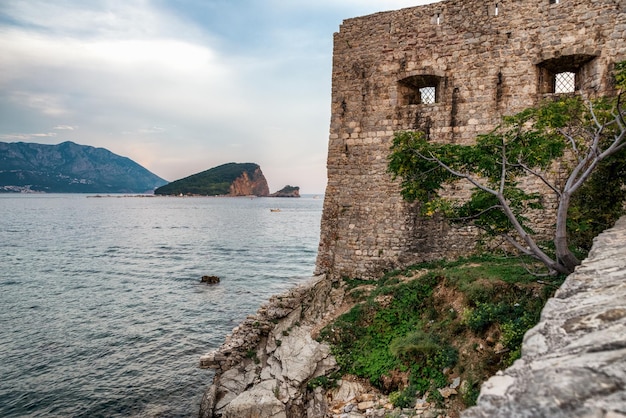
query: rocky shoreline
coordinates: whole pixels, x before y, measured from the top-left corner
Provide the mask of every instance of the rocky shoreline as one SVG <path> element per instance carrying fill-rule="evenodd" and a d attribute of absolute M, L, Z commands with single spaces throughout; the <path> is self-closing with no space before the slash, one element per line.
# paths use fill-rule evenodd
<path fill-rule="evenodd" d="M 446 411 L 427 401 L 427 395 L 418 400 L 414 409 L 395 409 L 387 396 L 363 379 L 346 375 L 328 385 L 329 380 L 326 376 L 337 370 L 337 364 L 327 344 L 315 341 L 321 329 L 353 306 L 354 302 L 347 302 L 346 292 L 339 282 L 320 275 L 280 295 L 274 296 L 253 315 L 249 316 L 227 336 L 221 347 L 201 357 L 200 367 L 216 370 L 214 380 L 202 399 L 199 416 L 203 418 L 219 417 L 226 418 L 259 417 L 285 418 L 290 417 L 324 417 L 341 418 L 384 417 L 393 412 L 398 417 L 420 416 L 426 418 L 446 417 Z M 449 388 L 439 389 L 445 400 L 456 395 L 461 381 L 451 381 Z"/>
<path fill-rule="evenodd" d="M 566 281 L 544 308 L 540 323 L 525 335 L 521 359 L 483 384 L 477 406 L 464 411 L 460 416 L 481 418 L 507 416 L 626 418 L 626 309 L 624 303 L 626 296 L 626 216 L 598 237 L 589 256 Z M 321 275 L 281 295 L 274 296 L 233 330 L 220 348 L 201 358 L 201 367 L 216 370 L 214 381 L 205 394 L 201 404 L 200 417 L 240 418 L 245 417 L 327 417 L 340 418 L 417 416 L 431 418 L 444 418 L 448 412 L 422 398 L 410 409 L 394 409 L 388 398 L 363 380 L 350 376 L 327 378 L 338 368 L 329 346 L 316 340 L 320 330 L 350 308 L 349 297 L 340 282 Z M 452 379 L 449 386 L 438 390 L 446 402 L 463 392 L 463 382 Z"/>
<path fill-rule="evenodd" d="M 202 357 L 199 366 L 216 370 L 213 383 L 204 395 L 200 410 L 200 417 L 244 417 L 249 416 L 276 417 L 299 416 L 324 416 L 313 412 L 319 408 L 314 395 L 311 399 L 307 395 L 307 385 L 311 379 L 324 375 L 336 368 L 336 362 L 330 354 L 330 347 L 314 340 L 311 336 L 317 325 L 328 321 L 343 299 L 343 291 L 325 276 L 316 276 L 306 283 L 272 298 L 253 315 L 249 316 L 227 336 L 223 345 L 218 349 Z"/>

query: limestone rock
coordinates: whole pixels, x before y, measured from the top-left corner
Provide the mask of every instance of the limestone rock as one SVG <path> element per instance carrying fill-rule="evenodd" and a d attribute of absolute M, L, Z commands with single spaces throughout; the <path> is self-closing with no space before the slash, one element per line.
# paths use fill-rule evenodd
<path fill-rule="evenodd" d="M 266 180 L 259 166 L 257 167 L 250 176 L 246 170 L 230 184 L 229 195 L 234 196 L 269 196 L 269 188 Z"/>
<path fill-rule="evenodd" d="M 224 410 L 222 416 L 224 418 L 287 418 L 287 414 L 285 406 L 276 396 L 276 389 L 278 382 L 270 380 L 263 382 L 249 390 L 243 392 L 231 401 Z"/>
<path fill-rule="evenodd" d="M 617 221 L 616 226 L 597 237 L 588 258 L 568 278 L 544 308 L 539 324 L 527 332 L 524 339 L 521 359 L 483 384 L 477 405 L 461 414 L 463 418 L 510 417 L 549 417 L 554 418 L 626 416 L 626 216 Z"/>
<path fill-rule="evenodd" d="M 233 330 L 219 349 L 202 357 L 200 366 L 216 369 L 216 374 L 213 383 L 204 396 L 201 406 L 200 417 L 294 417 L 303 416 L 309 411 L 327 411 L 326 401 L 319 391 L 307 396 L 306 384 L 310 379 L 327 374 L 336 368 L 336 362 L 327 345 L 316 341 L 311 336 L 314 327 L 342 297 L 343 293 L 333 287 L 332 282 L 324 277 L 320 276 L 281 295 L 275 296 L 241 324 Z"/>

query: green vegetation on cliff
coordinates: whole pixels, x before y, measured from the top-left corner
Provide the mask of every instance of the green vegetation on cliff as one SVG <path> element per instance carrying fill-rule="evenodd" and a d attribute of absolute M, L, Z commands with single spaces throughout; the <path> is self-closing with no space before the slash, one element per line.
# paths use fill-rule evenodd
<path fill-rule="evenodd" d="M 252 163 L 227 163 L 170 183 L 155 190 L 155 194 L 160 195 L 202 195 L 209 196 L 229 194 L 231 184 L 238 178 L 242 176 L 244 172 L 247 173 L 249 178 L 253 178 L 255 171 L 259 169 L 259 165 Z"/>
<path fill-rule="evenodd" d="M 300 188 L 297 186 L 293 186 L 287 185 L 280 190 L 270 195 L 272 197 L 300 197 L 299 190 Z"/>
<path fill-rule="evenodd" d="M 414 405 L 417 397 L 427 396 L 429 400 L 449 409 L 460 410 L 474 404 L 481 384 L 498 370 L 508 366 L 519 357 L 523 334 L 538 322 L 541 309 L 563 279 L 552 277 L 553 282 L 540 282 L 523 268 L 516 257 L 485 255 L 451 262 L 440 262 L 415 265 L 403 271 L 396 271 L 388 274 L 378 281 L 365 281 L 357 279 L 343 279 L 349 295 L 355 306 L 323 329 L 319 337 L 330 343 L 341 369 L 340 373 L 365 378 L 389 396 L 396 407 L 407 407 Z M 458 396 L 446 400 L 438 389 L 448 388 L 456 376 L 463 385 L 457 388 Z"/>

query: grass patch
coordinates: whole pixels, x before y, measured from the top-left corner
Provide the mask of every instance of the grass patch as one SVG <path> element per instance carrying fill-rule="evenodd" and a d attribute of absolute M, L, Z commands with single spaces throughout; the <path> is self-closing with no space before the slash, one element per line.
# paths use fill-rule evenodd
<path fill-rule="evenodd" d="M 361 286 L 376 287 L 363 292 L 363 298 L 352 309 L 324 328 L 319 337 L 330 344 L 343 374 L 351 374 L 368 379 L 372 384 L 388 394 L 393 404 L 399 407 L 408 407 L 414 404 L 416 396 L 423 396 L 427 391 L 436 403 L 444 403 L 436 389 L 449 385 L 450 376 L 460 376 L 467 388 L 457 399 L 466 407 L 474 404 L 480 383 L 500 369 L 509 365 L 519 356 L 522 338 L 525 332 L 538 321 L 541 309 L 563 278 L 559 278 L 547 286 L 537 283 L 537 278 L 520 265 L 518 258 L 493 255 L 482 255 L 448 262 L 442 261 L 414 265 L 407 269 L 388 273 L 378 281 L 344 280 L 345 286 L 355 292 Z"/>

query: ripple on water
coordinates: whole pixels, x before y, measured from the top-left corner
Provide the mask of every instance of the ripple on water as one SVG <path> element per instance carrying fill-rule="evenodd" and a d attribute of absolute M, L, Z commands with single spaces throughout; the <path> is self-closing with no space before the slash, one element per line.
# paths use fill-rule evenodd
<path fill-rule="evenodd" d="M 269 208 L 277 202 L 271 199 L 87 199 L 83 196 L 3 196 L 3 233 L 9 234 L 11 245 L 5 248 L 8 256 L 0 259 L 2 297 L 0 311 L 0 413 L 1 417 L 44 416 L 151 416 L 186 417 L 196 415 L 202 392 L 213 374 L 197 368 L 199 356 L 220 345 L 232 328 L 271 296 L 306 279 L 312 274 L 317 248 L 322 200 L 307 199 L 281 201 L 281 217 L 269 216 Z M 220 276 L 221 282 L 215 287 L 199 283 L 200 277 L 207 274 Z"/>

